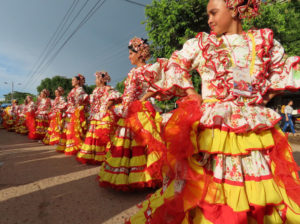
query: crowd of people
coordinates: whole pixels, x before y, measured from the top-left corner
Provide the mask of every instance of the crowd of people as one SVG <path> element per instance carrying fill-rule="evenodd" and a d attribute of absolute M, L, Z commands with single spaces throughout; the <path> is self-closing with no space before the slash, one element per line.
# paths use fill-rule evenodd
<path fill-rule="evenodd" d="M 300 223 L 300 182 L 298 174 L 299 169 L 293 158 L 292 151 L 285 135 L 277 125 L 282 116 L 264 105 L 279 91 L 287 89 L 300 89 L 300 80 L 295 75 L 299 70 L 300 57 L 286 57 L 280 43 L 274 39 L 272 29 L 252 29 L 246 32 L 242 30 L 241 19 L 247 17 L 255 17 L 258 13 L 260 1 L 218 0 L 210 0 L 207 6 L 211 34 L 201 32 L 194 38 L 187 41 L 181 50 L 175 51 L 169 59 L 160 58 L 153 64 L 145 63 L 150 57 L 150 47 L 146 40 L 135 37 L 129 43 L 129 59 L 134 67 L 128 74 L 123 95 L 116 91 L 108 84 L 111 78 L 107 72 L 96 72 L 96 87 L 90 96 L 84 92 L 83 87 L 85 80 L 81 74 L 72 78 L 73 87 L 66 100 L 62 97 L 63 89 L 59 86 L 55 92 L 56 98 L 51 101 L 47 90 L 42 90 L 36 104 L 29 95 L 23 106 L 14 101 L 10 110 L 2 114 L 4 127 L 8 130 L 24 134 L 28 133 L 28 138 L 41 140 L 45 144 L 57 145 L 56 151 L 75 156 L 80 163 L 100 164 L 99 179 L 100 186 L 109 187 L 123 191 L 130 191 L 147 188 L 160 188 L 142 203 L 139 212 L 126 222 L 131 223 L 285 223 Z M 175 96 L 179 97 L 178 107 L 169 114 L 160 114 L 149 99 L 155 97 L 160 100 L 166 100 Z M 202 95 L 195 91 L 189 73 L 196 69 L 202 77 Z"/>

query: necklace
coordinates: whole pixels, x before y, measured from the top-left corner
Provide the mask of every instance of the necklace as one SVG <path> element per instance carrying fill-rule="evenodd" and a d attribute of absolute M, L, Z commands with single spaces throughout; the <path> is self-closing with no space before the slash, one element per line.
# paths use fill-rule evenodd
<path fill-rule="evenodd" d="M 244 34 L 242 34 L 244 38 L 247 42 L 248 47 L 248 51 L 246 59 L 246 64 L 243 66 L 239 64 L 240 62 L 240 61 L 236 59 L 236 54 L 235 56 L 234 50 L 228 39 L 226 35 L 224 35 L 224 39 L 225 39 L 229 47 L 229 49 L 232 55 L 233 59 L 235 65 L 242 68 L 248 68 L 249 59 L 250 55 L 250 45 L 248 37 L 247 37 L 245 32 L 242 33 Z"/>

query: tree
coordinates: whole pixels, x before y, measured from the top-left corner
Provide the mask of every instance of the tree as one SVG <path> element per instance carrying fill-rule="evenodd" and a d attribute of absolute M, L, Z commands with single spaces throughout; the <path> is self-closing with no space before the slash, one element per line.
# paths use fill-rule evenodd
<path fill-rule="evenodd" d="M 268 0 L 266 4 L 262 4 L 260 10 L 261 15 L 251 20 L 245 20 L 243 26 L 246 30 L 252 27 L 259 28 L 271 28 L 274 32 L 274 38 L 280 42 L 283 46 L 285 48 L 285 52 L 290 55 L 300 55 L 300 19 L 300 1 L 282 2 L 282 3 L 274 1 Z"/>
<path fill-rule="evenodd" d="M 13 94 L 13 99 L 16 99 L 20 105 L 21 104 L 24 102 L 24 101 L 27 95 L 30 95 L 34 97 L 34 95 L 29 93 L 23 92 L 14 91 Z M 11 101 L 11 93 L 9 93 L 5 95 L 4 94 L 5 100 L 4 102 L 10 103 Z"/>
<path fill-rule="evenodd" d="M 152 54 L 153 58 L 160 58 L 162 57 L 169 58 L 172 53 L 177 49 L 181 49 L 183 44 L 189 39 L 195 37 L 199 31 L 209 32 L 209 29 L 207 19 L 206 7 L 208 0 L 153 0 L 151 5 L 147 5 L 145 12 L 146 18 L 146 27 L 151 45 Z M 155 103 L 164 111 L 168 111 L 175 108 L 175 104 L 177 97 L 168 101 Z M 199 75 L 196 71 L 192 71 L 191 73 L 194 86 L 197 92 L 201 92 L 201 79 Z"/>
<path fill-rule="evenodd" d="M 93 90 L 95 89 L 96 85 L 84 85 L 83 87 L 86 93 L 88 94 L 92 94 Z"/>
<path fill-rule="evenodd" d="M 209 28 L 207 22 L 207 15 L 206 10 L 207 0 L 153 0 L 151 5 L 147 6 L 145 11 L 146 21 L 146 28 L 149 38 L 152 43 L 152 56 L 155 58 L 166 57 L 168 58 L 176 49 L 180 49 L 185 41 L 195 36 L 199 31 L 204 31 L 208 32 Z"/>
<path fill-rule="evenodd" d="M 67 96 L 67 95 L 70 91 L 72 88 L 71 80 L 72 79 L 61 76 L 55 76 L 51 78 L 46 78 L 42 80 L 40 85 L 37 87 L 37 91 L 40 92 L 44 89 L 46 89 L 50 91 L 50 98 L 55 98 L 55 90 L 60 86 L 64 88 L 64 95 Z"/>
<path fill-rule="evenodd" d="M 125 77 L 121 82 L 118 82 L 116 86 L 116 90 L 120 92 L 121 93 L 125 92 L 124 91 L 125 86 L 124 83 L 126 79 Z"/>
<path fill-rule="evenodd" d="M 183 43 L 188 39 L 193 37 L 199 32 L 209 32 L 208 21 L 206 10 L 207 0 L 153 0 L 151 4 L 147 6 L 145 11 L 146 19 L 146 29 L 148 32 L 149 39 L 151 42 L 152 55 L 154 59 L 162 57 L 169 58 L 174 51 L 182 48 Z M 261 15 L 255 19 L 243 21 L 243 26 L 245 30 L 253 27 L 260 28 L 271 28 L 274 32 L 275 38 L 282 44 L 289 55 L 300 55 L 299 41 L 300 33 L 300 12 L 300 2 L 296 0 L 282 2 L 267 0 L 267 2 L 261 6 Z M 191 72 L 193 83 L 195 88 L 199 93 L 201 90 L 201 79 L 195 70 Z M 169 101 L 170 105 L 174 105 L 173 101 Z"/>

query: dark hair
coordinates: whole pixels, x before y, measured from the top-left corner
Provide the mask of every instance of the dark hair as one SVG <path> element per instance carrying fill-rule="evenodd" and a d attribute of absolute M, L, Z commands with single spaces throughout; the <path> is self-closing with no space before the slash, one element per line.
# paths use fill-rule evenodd
<path fill-rule="evenodd" d="M 128 49 L 134 52 L 134 53 L 138 53 L 137 52 L 133 47 L 134 46 L 130 45 L 129 44 Z"/>
<path fill-rule="evenodd" d="M 81 80 L 79 76 L 74 76 L 79 82 Z"/>

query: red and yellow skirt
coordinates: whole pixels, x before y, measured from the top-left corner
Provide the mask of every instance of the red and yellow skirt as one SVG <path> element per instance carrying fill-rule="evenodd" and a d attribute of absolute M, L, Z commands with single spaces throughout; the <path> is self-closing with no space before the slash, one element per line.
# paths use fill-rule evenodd
<path fill-rule="evenodd" d="M 100 121 L 96 120 L 92 120 L 89 125 L 89 128 L 85 138 L 85 142 L 83 143 L 81 148 L 77 155 L 77 160 L 82 163 L 87 164 L 85 163 L 94 164 L 101 164 L 104 160 L 105 158 L 107 145 L 110 141 L 110 136 L 112 131 L 113 125 L 113 120 L 111 115 L 110 114 L 106 114 Z"/>
<path fill-rule="evenodd" d="M 70 122 L 70 117 L 65 117 L 67 118 L 62 118 L 61 123 L 62 121 L 62 127 L 59 140 L 57 145 L 56 150 L 58 152 L 64 153 L 66 146 L 67 136 L 66 138 L 67 127 Z"/>
<path fill-rule="evenodd" d="M 36 124 L 34 112 L 27 112 L 25 117 L 26 121 L 26 126 L 28 130 L 28 138 L 33 140 L 36 139 Z"/>
<path fill-rule="evenodd" d="M 108 186 L 116 189 L 125 191 L 137 189 L 160 187 L 162 182 L 161 167 L 162 158 L 161 157 L 164 144 L 161 137 L 160 127 L 161 123 L 161 118 L 159 114 L 145 106 L 149 105 L 144 101 L 141 106 L 139 101 L 137 106 L 136 111 L 129 111 L 128 116 L 126 120 L 121 118 L 118 120 L 115 134 L 111 141 L 111 145 L 104 161 L 100 169 L 99 178 L 100 186 Z"/>
<path fill-rule="evenodd" d="M 60 112 L 57 112 L 55 116 L 50 119 L 50 121 L 48 129 L 46 134 L 43 140 L 43 143 L 47 145 L 56 145 L 58 144 L 60 140 L 62 127 L 63 123 L 62 117 Z"/>
<path fill-rule="evenodd" d="M 48 115 L 37 115 L 35 120 L 36 122 L 36 126 L 35 135 L 36 133 L 35 139 L 42 140 L 45 136 L 47 132 L 49 125 L 49 120 Z"/>
<path fill-rule="evenodd" d="M 5 126 L 5 128 L 9 131 L 15 131 L 16 120 L 14 116 L 8 115 L 6 119 Z"/>
<path fill-rule="evenodd" d="M 86 117 L 83 106 L 77 108 L 73 114 L 67 114 L 67 116 L 65 119 L 64 128 L 57 148 L 55 149 L 59 152 L 64 152 L 66 156 L 67 155 L 76 155 L 80 149 L 84 138 L 85 137 L 86 127 Z"/>
<path fill-rule="evenodd" d="M 156 192 L 147 200 L 143 202 L 141 210 L 127 222 L 132 224 L 153 223 L 216 223 L 229 224 L 252 223 L 300 223 L 300 181 L 298 175 L 298 167 L 293 158 L 291 148 L 283 132 L 277 127 L 257 133 L 251 132 L 238 134 L 218 129 L 202 129 L 196 121 L 189 132 L 190 145 L 182 142 L 185 148 L 182 152 L 189 151 L 191 145 L 194 151 L 191 156 L 182 159 L 176 150 L 180 151 L 181 146 L 177 144 L 177 148 L 168 141 L 168 174 L 164 180 L 163 187 Z"/>
<path fill-rule="evenodd" d="M 27 134 L 28 132 L 28 130 L 26 126 L 26 121 L 25 116 L 21 116 L 20 118 L 19 116 L 18 122 L 16 126 L 16 130 L 14 130 L 18 133 L 23 134 Z"/>

